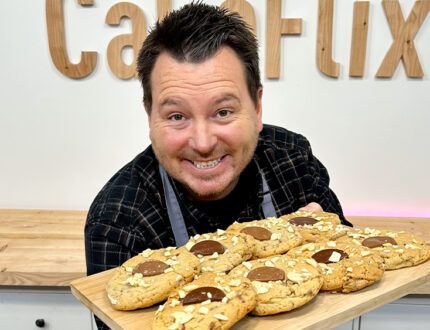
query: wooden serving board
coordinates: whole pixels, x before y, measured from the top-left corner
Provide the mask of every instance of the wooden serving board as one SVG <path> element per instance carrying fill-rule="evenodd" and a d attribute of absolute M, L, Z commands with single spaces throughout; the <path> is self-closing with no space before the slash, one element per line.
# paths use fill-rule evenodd
<path fill-rule="evenodd" d="M 418 266 L 385 272 L 382 279 L 371 286 L 359 291 L 347 294 L 335 293 L 319 293 L 313 300 L 302 307 L 293 311 L 271 316 L 261 317 L 247 316 L 236 324 L 232 329 L 313 329 L 332 328 L 365 313 L 406 295 L 411 292 L 417 287 L 430 280 L 430 260 Z M 115 269 L 76 280 L 71 283 L 72 293 L 95 314 L 113 329 L 142 329 L 150 329 L 157 306 L 135 311 L 117 311 L 112 308 L 106 294 L 105 288 Z"/>

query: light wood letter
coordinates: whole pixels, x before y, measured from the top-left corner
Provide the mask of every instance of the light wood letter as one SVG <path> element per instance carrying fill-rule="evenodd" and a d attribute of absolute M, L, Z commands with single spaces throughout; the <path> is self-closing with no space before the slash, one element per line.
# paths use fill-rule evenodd
<path fill-rule="evenodd" d="M 267 5 L 266 40 L 266 78 L 280 78 L 280 57 L 281 35 L 300 35 L 302 30 L 302 18 L 281 19 L 282 5 L 282 0 L 268 0 Z"/>
<path fill-rule="evenodd" d="M 136 61 L 139 51 L 146 36 L 146 23 L 143 12 L 137 5 L 126 2 L 120 2 L 111 7 L 106 16 L 106 23 L 110 25 L 119 25 L 122 18 L 125 17 L 129 17 L 132 24 L 132 33 L 120 35 L 112 39 L 107 48 L 107 54 L 108 64 L 111 70 L 118 78 L 127 79 L 137 76 L 136 67 Z M 134 58 L 132 64 L 128 65 L 123 62 L 121 54 L 124 47 L 133 47 Z"/>
<path fill-rule="evenodd" d="M 405 22 L 398 0 L 384 0 L 383 4 L 394 40 L 390 48 L 377 72 L 376 77 L 392 77 L 401 58 L 404 64 L 407 76 L 417 78 L 424 75 L 413 41 L 430 8 L 430 0 L 416 1 L 412 10 L 406 22 Z"/>
<path fill-rule="evenodd" d="M 67 53 L 65 40 L 64 25 L 63 0 L 46 0 L 46 18 L 49 47 L 51 58 L 56 68 L 65 75 L 71 78 L 82 78 L 87 76 L 93 72 L 97 61 L 97 52 L 81 52 L 81 61 L 77 64 L 70 63 Z M 83 5 L 92 5 L 92 0 L 79 0 L 79 3 Z"/>
<path fill-rule="evenodd" d="M 167 14 L 171 12 L 171 0 L 157 0 L 157 12 L 158 20 L 161 21 L 164 17 Z"/>
<path fill-rule="evenodd" d="M 231 12 L 236 12 L 240 14 L 240 15 L 249 26 L 254 34 L 256 36 L 257 36 L 256 31 L 256 24 L 255 13 L 253 8 L 251 4 L 247 3 L 249 2 L 245 0 L 226 0 L 219 6 L 225 8 L 226 8 Z"/>
<path fill-rule="evenodd" d="M 369 2 L 370 1 L 356 1 L 354 4 L 354 15 L 352 37 L 351 47 L 350 64 L 349 75 L 352 77 L 362 77 L 364 73 L 364 69 L 366 60 L 367 38 L 368 32 Z"/>
<path fill-rule="evenodd" d="M 332 44 L 333 22 L 334 0 L 319 0 L 318 28 L 317 47 L 317 65 L 321 72 L 329 76 L 337 78 L 339 75 L 339 63 L 334 62 L 332 59 Z"/>

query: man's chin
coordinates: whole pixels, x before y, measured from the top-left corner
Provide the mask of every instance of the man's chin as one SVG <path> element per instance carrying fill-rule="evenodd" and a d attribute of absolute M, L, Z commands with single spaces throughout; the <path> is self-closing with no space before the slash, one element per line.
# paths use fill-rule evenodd
<path fill-rule="evenodd" d="M 190 185 L 186 185 L 186 189 L 188 193 L 188 197 L 192 200 L 205 201 L 212 201 L 221 199 L 228 195 L 232 191 L 231 185 L 227 184 L 228 185 L 215 185 L 217 186 L 212 185 L 208 186 L 203 183 L 202 184 Z"/>

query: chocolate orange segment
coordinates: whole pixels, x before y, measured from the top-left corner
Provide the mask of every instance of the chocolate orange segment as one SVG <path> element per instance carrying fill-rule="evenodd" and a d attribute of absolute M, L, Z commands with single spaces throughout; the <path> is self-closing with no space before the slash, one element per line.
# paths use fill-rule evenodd
<path fill-rule="evenodd" d="M 312 255 L 312 258 L 318 262 L 318 263 L 322 263 L 326 264 L 331 263 L 335 263 L 340 261 L 349 257 L 347 253 L 342 250 L 338 249 L 325 249 L 320 251 L 319 251 Z"/>
<path fill-rule="evenodd" d="M 244 233 L 252 236 L 256 239 L 261 241 L 270 240 L 272 234 L 273 233 L 268 230 L 262 227 L 252 226 L 248 227 L 246 227 L 241 230 L 241 233 Z"/>
<path fill-rule="evenodd" d="M 273 281 L 284 280 L 285 276 L 285 272 L 282 270 L 278 268 L 274 267 L 265 266 L 263 267 L 259 267 L 252 270 L 248 273 L 247 278 L 252 281 L 256 281 L 265 282 Z"/>
<path fill-rule="evenodd" d="M 166 269 L 170 267 L 170 266 L 163 262 L 158 260 L 150 260 L 140 263 L 133 268 L 132 274 L 140 273 L 144 276 L 152 276 L 156 275 L 163 274 Z"/>
<path fill-rule="evenodd" d="M 309 217 L 295 217 L 297 218 L 293 218 L 288 221 L 291 224 L 296 226 L 313 225 L 319 221 L 313 218 Z"/>
<path fill-rule="evenodd" d="M 201 255 L 206 256 L 214 254 L 216 251 L 219 255 L 224 253 L 226 249 L 225 248 L 222 244 L 217 241 L 211 240 L 204 240 L 199 242 L 192 246 L 190 250 L 190 252 L 197 256 L 197 255 Z"/>
<path fill-rule="evenodd" d="M 393 245 L 397 245 L 397 243 L 393 238 L 386 236 L 376 236 L 374 237 L 369 237 L 362 241 L 362 245 L 367 247 L 372 248 L 383 246 L 383 244 L 388 243 L 392 244 Z"/>
<path fill-rule="evenodd" d="M 201 287 L 193 290 L 188 293 L 182 300 L 182 304 L 184 305 L 195 304 L 200 303 L 207 300 L 216 301 L 221 301 L 225 296 L 224 292 L 221 290 L 215 287 Z"/>

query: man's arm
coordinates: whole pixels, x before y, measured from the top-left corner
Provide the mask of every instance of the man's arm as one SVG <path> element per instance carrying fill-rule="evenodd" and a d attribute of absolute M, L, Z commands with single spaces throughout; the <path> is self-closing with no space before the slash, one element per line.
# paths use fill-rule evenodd
<path fill-rule="evenodd" d="M 322 163 L 313 155 L 309 145 L 309 163 L 310 171 L 312 174 L 312 184 L 313 196 L 312 201 L 304 207 L 306 210 L 315 211 L 323 211 L 330 212 L 338 214 L 342 224 L 352 226 L 352 225 L 344 216 L 342 208 L 340 203 L 337 197 L 334 192 L 330 189 L 329 185 L 330 181 L 329 175 L 326 169 Z"/>

